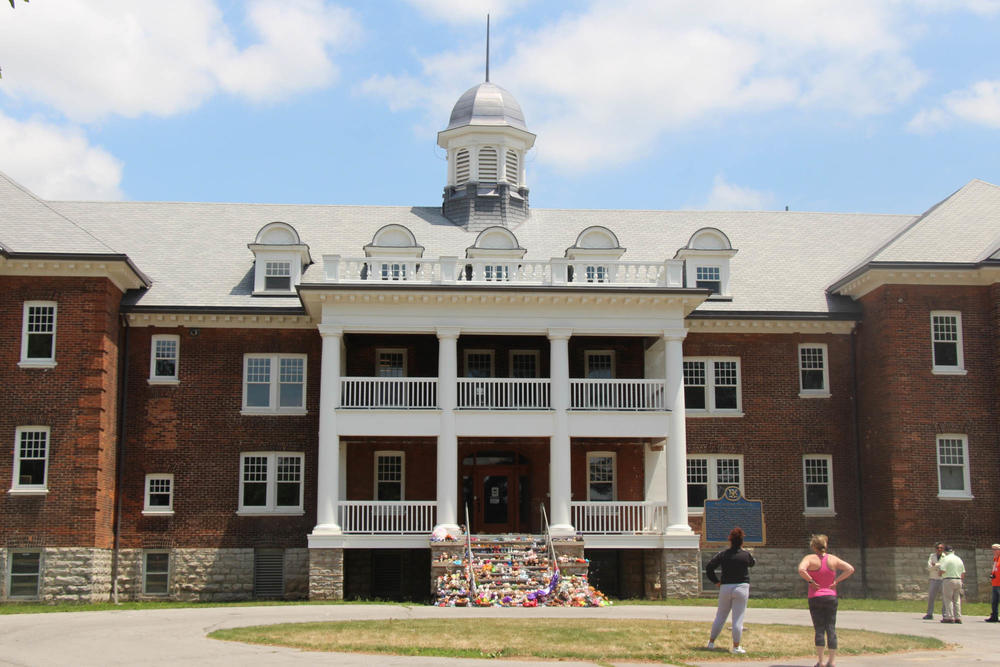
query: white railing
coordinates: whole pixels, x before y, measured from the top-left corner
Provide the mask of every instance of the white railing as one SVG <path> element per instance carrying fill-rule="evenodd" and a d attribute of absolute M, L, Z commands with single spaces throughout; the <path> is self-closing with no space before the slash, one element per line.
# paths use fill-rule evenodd
<path fill-rule="evenodd" d="M 664 534 L 667 524 L 667 504 L 662 502 L 628 501 L 596 502 L 571 501 L 572 523 L 578 534 Z"/>
<path fill-rule="evenodd" d="M 437 378 L 407 377 L 341 377 L 341 408 L 422 409 L 437 408 Z"/>
<path fill-rule="evenodd" d="M 457 407 L 468 409 L 501 410 L 529 410 L 548 409 L 550 405 L 550 379 L 498 378 L 458 378 L 458 390 Z"/>
<path fill-rule="evenodd" d="M 378 258 L 343 258 L 338 255 L 323 255 L 325 282 L 340 283 L 394 283 L 492 285 L 552 285 L 621 286 L 684 287 L 684 260 L 667 260 L 656 262 L 612 261 L 597 260 L 575 261 L 557 257 L 549 260 L 465 259 L 454 257 L 442 257 L 434 259 L 390 257 Z"/>
<path fill-rule="evenodd" d="M 664 392 L 666 383 L 661 379 L 570 379 L 571 393 L 571 409 L 586 410 L 658 411 L 665 410 Z"/>
<path fill-rule="evenodd" d="M 357 534 L 430 534 L 435 526 L 436 501 L 351 501 L 343 500 L 338 503 L 341 527 L 344 533 Z"/>

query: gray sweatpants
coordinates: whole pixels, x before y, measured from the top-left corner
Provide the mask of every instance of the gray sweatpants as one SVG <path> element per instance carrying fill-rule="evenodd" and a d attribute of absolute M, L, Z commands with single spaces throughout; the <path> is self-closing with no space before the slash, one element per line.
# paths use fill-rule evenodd
<path fill-rule="evenodd" d="M 718 637 L 730 613 L 732 613 L 732 630 L 733 646 L 740 645 L 743 628 L 743 624 L 749 596 L 749 583 L 741 583 L 739 584 L 722 584 L 719 589 L 717 614 L 712 626 L 710 638 L 713 641 Z"/>
<path fill-rule="evenodd" d="M 931 578 L 929 581 L 927 615 L 933 615 L 934 611 L 935 599 L 941 595 L 942 585 L 942 579 L 938 578 Z M 943 603 L 942 605 L 942 613 L 943 611 Z"/>

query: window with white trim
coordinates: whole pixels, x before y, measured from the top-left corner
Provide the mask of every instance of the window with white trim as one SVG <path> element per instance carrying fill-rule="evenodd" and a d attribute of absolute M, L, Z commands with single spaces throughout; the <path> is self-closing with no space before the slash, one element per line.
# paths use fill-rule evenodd
<path fill-rule="evenodd" d="M 172 474 L 154 473 L 145 475 L 145 494 L 143 514 L 173 514 L 172 499 L 173 501 L 174 478 Z"/>
<path fill-rule="evenodd" d="M 399 451 L 377 451 L 375 455 L 375 500 L 382 501 L 400 501 L 404 499 L 404 484 L 405 462 L 404 453 Z"/>
<path fill-rule="evenodd" d="M 178 381 L 179 352 L 179 335 L 158 334 L 151 337 L 150 375 L 149 383 L 174 383 Z"/>
<path fill-rule="evenodd" d="M 962 337 L 961 312 L 935 311 L 931 313 L 931 323 L 933 366 L 932 371 L 936 373 L 965 373 Z"/>
<path fill-rule="evenodd" d="M 170 562 L 169 551 L 148 551 L 144 553 L 143 574 L 143 593 L 147 595 L 166 595 L 169 591 L 169 568 Z"/>
<path fill-rule="evenodd" d="M 696 288 L 708 288 L 711 294 L 720 294 L 722 285 L 721 268 L 717 266 L 696 266 Z"/>
<path fill-rule="evenodd" d="M 47 493 L 47 483 L 50 431 L 48 426 L 22 426 L 15 429 L 14 459 L 14 471 L 11 488 L 12 492 L 33 493 Z"/>
<path fill-rule="evenodd" d="M 688 412 L 702 412 L 712 414 L 723 414 L 740 415 L 742 407 L 741 402 L 740 358 L 701 358 L 693 357 L 683 359 L 683 369 L 685 392 L 685 407 Z"/>
<path fill-rule="evenodd" d="M 303 510 L 303 485 L 304 455 L 300 453 L 278 452 L 249 452 L 241 454 L 241 463 L 239 509 L 239 514 L 301 514 Z"/>
<path fill-rule="evenodd" d="M 264 287 L 266 291 L 286 292 L 292 289 L 292 278 L 291 261 L 265 261 L 264 283 Z"/>
<path fill-rule="evenodd" d="M 939 498 L 972 498 L 968 460 L 968 443 L 967 436 L 963 434 L 938 434 L 937 439 L 937 462 L 939 485 Z"/>
<path fill-rule="evenodd" d="M 589 283 L 603 283 L 610 282 L 610 273 L 607 265 L 587 265 L 585 268 L 585 280 Z"/>
<path fill-rule="evenodd" d="M 615 376 L 615 359 L 613 350 L 587 350 L 585 353 L 585 364 L 586 378 L 591 379 L 613 379 Z"/>
<path fill-rule="evenodd" d="M 614 452 L 587 452 L 587 467 L 588 481 L 587 500 L 593 502 L 609 502 L 616 499 L 616 458 Z"/>
<path fill-rule="evenodd" d="M 245 354 L 244 359 L 243 412 L 250 414 L 304 414 L 306 393 L 306 354 Z"/>
<path fill-rule="evenodd" d="M 8 597 L 19 599 L 34 599 L 39 597 L 39 593 L 41 578 L 41 554 L 38 550 L 27 551 L 11 550 L 9 554 Z"/>
<path fill-rule="evenodd" d="M 403 281 L 407 280 L 407 263 L 403 262 L 383 262 L 380 266 L 380 279 L 384 281 Z"/>
<path fill-rule="evenodd" d="M 724 497 L 726 487 L 737 486 L 743 495 L 742 456 L 726 455 L 688 455 L 687 460 L 687 492 L 689 513 L 702 513 L 705 500 L 714 500 Z"/>
<path fill-rule="evenodd" d="M 805 509 L 805 514 L 834 514 L 834 503 L 832 469 L 832 455 L 804 455 L 803 460 L 803 474 Z"/>
<path fill-rule="evenodd" d="M 29 301 L 24 303 L 20 365 L 48 367 L 55 365 L 55 351 L 57 304 L 51 301 Z"/>
<path fill-rule="evenodd" d="M 491 282 L 506 282 L 510 281 L 510 265 L 506 264 L 486 264 L 483 268 L 483 280 Z"/>
<path fill-rule="evenodd" d="M 510 358 L 510 376 L 513 378 L 523 378 L 530 379 L 539 377 L 539 350 L 512 350 L 509 352 Z"/>
<path fill-rule="evenodd" d="M 407 368 L 406 362 L 407 358 L 406 349 L 401 348 L 387 349 L 376 349 L 377 366 L 376 371 L 377 377 L 405 377 Z"/>
<path fill-rule="evenodd" d="M 799 363 L 800 397 L 828 397 L 830 394 L 827 363 L 827 344 L 807 343 L 799 344 Z"/>
<path fill-rule="evenodd" d="M 464 354 L 466 371 L 465 376 L 469 378 L 490 378 L 494 377 L 494 350 L 465 350 Z"/>

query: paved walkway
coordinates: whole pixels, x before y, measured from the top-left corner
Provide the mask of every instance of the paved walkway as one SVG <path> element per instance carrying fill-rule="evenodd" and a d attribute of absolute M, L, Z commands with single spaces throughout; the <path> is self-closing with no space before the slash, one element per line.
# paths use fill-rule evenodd
<path fill-rule="evenodd" d="M 297 650 L 254 646 L 210 640 L 204 636 L 214 629 L 283 622 L 460 617 L 533 617 L 647 619 L 711 621 L 715 610 L 711 607 L 679 607 L 627 605 L 589 609 L 542 608 L 536 609 L 487 608 L 476 609 L 381 605 L 310 605 L 304 606 L 229 607 L 132 611 L 80 612 L 0 616 L 0 665 L 35 666 L 58 665 L 94 666 L 184 663 L 188 665 L 308 665 L 416 667 L 439 665 L 450 667 L 483 667 L 490 664 L 506 667 L 580 667 L 594 663 L 567 662 L 463 660 L 301 652 Z M 843 667 L 879 667 L 925 665 L 1000 665 L 1000 624 L 985 624 L 981 618 L 967 618 L 963 625 L 948 625 L 921 620 L 918 614 L 840 611 L 837 627 L 934 636 L 958 646 L 955 650 L 868 657 L 838 657 L 837 664 Z M 810 624 L 807 610 L 749 609 L 747 625 L 762 623 Z M 753 645 L 747 645 L 750 654 L 739 663 L 777 667 L 812 667 L 815 657 L 777 661 L 753 661 Z M 720 665 L 707 659 L 697 665 Z M 719 657 L 725 660 L 735 657 L 721 653 Z M 723 636 L 719 643 L 729 645 Z"/>

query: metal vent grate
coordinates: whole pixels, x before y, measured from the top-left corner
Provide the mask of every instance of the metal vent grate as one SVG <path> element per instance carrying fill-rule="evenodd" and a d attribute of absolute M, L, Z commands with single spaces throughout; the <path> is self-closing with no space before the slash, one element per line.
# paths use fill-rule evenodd
<path fill-rule="evenodd" d="M 258 598 L 279 597 L 284 596 L 284 551 L 279 549 L 256 549 L 254 555 L 254 596 Z"/>

